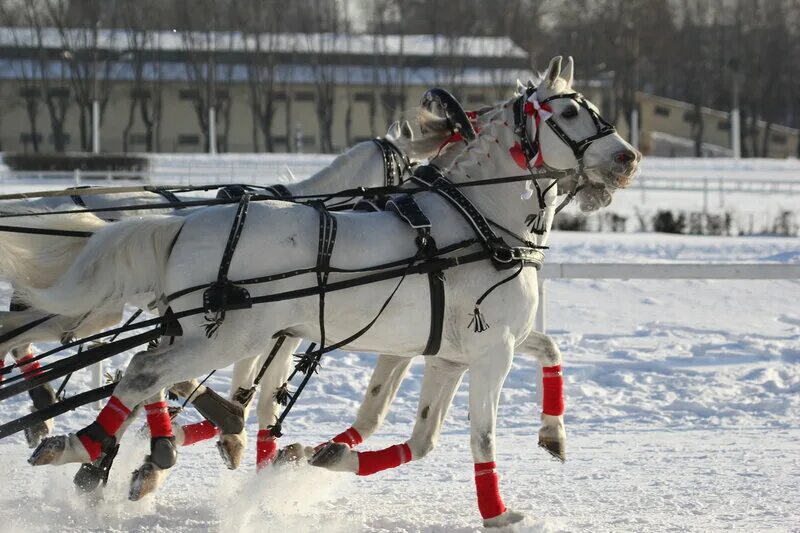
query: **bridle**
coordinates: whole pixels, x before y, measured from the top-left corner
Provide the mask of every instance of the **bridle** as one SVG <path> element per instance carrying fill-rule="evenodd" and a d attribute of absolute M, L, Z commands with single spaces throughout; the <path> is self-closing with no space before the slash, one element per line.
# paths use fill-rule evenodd
<path fill-rule="evenodd" d="M 578 165 L 574 170 L 577 178 L 567 196 L 556 209 L 556 213 L 560 212 L 586 184 L 587 179 L 584 158 L 586 151 L 595 141 L 616 133 L 616 128 L 600 116 L 598 112 L 590 106 L 584 96 L 577 92 L 557 94 L 540 101 L 537 97 L 537 88 L 530 86 L 514 101 L 513 108 L 515 126 L 514 131 L 519 139 L 519 147 L 512 147 L 511 154 L 519 166 L 530 171 L 533 176 L 538 170 L 554 170 L 545 163 L 540 142 L 540 133 L 543 122 L 571 149 Z M 569 99 L 588 112 L 596 129 L 596 133 L 576 141 L 567 134 L 554 118 L 554 113 L 549 103 L 559 99 Z M 539 213 L 530 215 L 526 220 L 534 233 L 544 233 L 543 219 L 545 204 L 545 194 L 564 177 L 555 180 L 543 190 L 536 179 L 532 180 L 539 205 Z M 533 138 L 529 135 L 527 123 L 528 117 L 532 117 L 536 127 Z"/>

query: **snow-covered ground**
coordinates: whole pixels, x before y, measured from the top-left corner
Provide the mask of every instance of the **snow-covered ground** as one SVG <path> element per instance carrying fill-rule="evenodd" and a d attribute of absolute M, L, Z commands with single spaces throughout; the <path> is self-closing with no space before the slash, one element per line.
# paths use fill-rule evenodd
<path fill-rule="evenodd" d="M 548 325 L 565 356 L 568 462 L 562 465 L 549 459 L 536 445 L 538 414 L 535 362 L 518 356 L 501 398 L 498 438 L 501 487 L 507 504 L 529 516 L 515 531 L 800 531 L 800 281 L 549 281 Z M 103 500 L 92 505 L 75 495 L 70 481 L 76 467 L 30 467 L 24 462 L 29 452 L 19 435 L 0 441 L 0 531 L 9 531 L 305 531 L 474 531 L 481 524 L 475 504 L 467 418 L 467 379 L 457 394 L 438 448 L 424 460 L 366 478 L 328 473 L 308 467 L 254 474 L 255 418 L 249 419 L 250 449 L 240 471 L 225 471 L 211 442 L 182 449 L 178 464 L 157 496 L 135 504 L 126 500 L 128 475 L 146 453 L 147 443 L 128 433 Z M 627 234 L 558 233 L 552 236 L 548 261 L 759 261 L 800 263 L 800 241 L 787 238 L 723 238 Z M 368 380 L 372 356 L 341 352 L 332 352 L 286 424 L 284 442 L 317 443 L 349 426 Z M 364 445 L 368 450 L 400 442 L 410 435 L 423 366 L 416 362 L 381 433 Z M 88 407 L 57 419 L 58 428 L 76 430 L 90 421 L 97 411 Z M 27 398 L 18 397 L 3 403 L 3 421 L 28 412 Z M 69 387 L 73 393 L 89 385 L 88 369 L 75 376 Z M 227 369 L 211 378 L 217 389 L 226 391 Z M 197 420 L 194 412 L 181 416 L 182 421 Z M 120 366 L 126 356 L 118 356 L 110 366 Z"/>

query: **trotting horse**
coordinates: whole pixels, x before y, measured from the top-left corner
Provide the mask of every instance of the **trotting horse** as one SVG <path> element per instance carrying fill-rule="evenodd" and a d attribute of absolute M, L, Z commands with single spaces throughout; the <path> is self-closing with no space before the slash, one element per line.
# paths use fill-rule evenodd
<path fill-rule="evenodd" d="M 515 347 L 522 345 L 531 332 L 537 303 L 537 272 L 516 260 L 514 277 L 487 260 L 450 268 L 445 283 L 448 297 L 440 349 L 427 360 L 417 424 L 409 442 L 382 451 L 356 453 L 339 444 L 326 445 L 310 459 L 313 465 L 366 474 L 420 458 L 430 451 L 463 372 L 472 371 L 469 393 L 471 440 L 479 507 L 486 526 L 500 526 L 520 520 L 523 516 L 506 508 L 500 497 L 495 464 L 495 428 L 500 390 L 511 365 Z M 514 175 L 529 165 L 559 169 L 577 169 L 584 178 L 610 190 L 629 185 L 638 165 L 639 154 L 615 133 L 588 102 L 571 90 L 572 67 L 561 76 L 561 58 L 554 58 L 538 87 L 496 107 L 475 141 L 444 171 L 452 182 L 461 186 L 481 181 L 482 187 L 463 187 L 463 196 L 486 218 L 525 241 L 536 240 L 526 221 L 548 228 L 554 209 L 555 190 L 545 181 L 544 205 L 520 198 L 520 185 L 495 178 Z M 277 333 L 325 342 L 351 337 L 355 324 L 368 324 L 396 283 L 386 280 L 327 293 L 324 304 L 337 312 L 321 317 L 322 303 L 316 298 L 281 299 L 246 310 L 230 311 L 214 337 L 208 338 L 195 317 L 179 319 L 184 335 L 151 351 L 138 352 L 132 359 L 113 396 L 92 425 L 76 434 L 47 438 L 31 456 L 31 464 L 59 464 L 92 460 L 107 446 L 133 406 L 160 395 L 164 387 L 258 353 L 265 338 Z M 37 308 L 62 314 L 118 306 L 142 293 L 171 294 L 189 287 L 213 283 L 237 209 L 229 206 L 201 210 L 184 217 L 150 217 L 118 223 L 98 231 L 64 276 L 52 288 L 27 290 L 26 299 Z M 337 221 L 336 248 L 323 259 L 338 268 L 364 269 L 385 262 L 408 260 L 419 252 L 412 229 L 389 213 L 321 215 L 315 207 L 277 202 L 252 205 L 228 273 L 233 280 L 307 268 L 319 261 L 320 219 Z M 344 348 L 402 356 L 423 352 L 430 324 L 427 277 L 410 274 L 372 327 Z M 441 247 L 474 238 L 474 229 L 438 192 L 447 183 L 438 177 L 433 191 L 415 194 L 416 203 L 434 223 L 430 234 Z M 251 288 L 253 299 L 315 285 L 311 273 Z M 176 314 L 202 306 L 199 292 L 174 299 L 170 304 Z M 331 272 L 327 283 L 353 278 L 349 275 Z"/>

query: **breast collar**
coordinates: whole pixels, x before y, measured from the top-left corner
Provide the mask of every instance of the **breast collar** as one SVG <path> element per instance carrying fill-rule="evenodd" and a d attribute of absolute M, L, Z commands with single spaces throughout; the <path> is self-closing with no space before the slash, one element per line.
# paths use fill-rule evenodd
<path fill-rule="evenodd" d="M 384 173 L 384 186 L 393 186 L 401 184 L 407 172 L 414 167 L 414 163 L 392 142 L 385 138 L 377 137 L 372 140 L 380 150 L 383 159 Z"/>
<path fill-rule="evenodd" d="M 445 177 L 440 169 L 433 165 L 422 165 L 415 168 L 410 180 L 427 187 L 447 201 L 469 223 L 482 247 L 488 252 L 492 263 L 498 270 L 506 269 L 517 265 L 521 262 L 532 265 L 539 269 L 543 263 L 544 257 L 543 251 L 547 247 L 541 247 L 529 242 L 522 246 L 511 246 L 492 229 L 491 223 L 463 193 L 450 180 Z"/>

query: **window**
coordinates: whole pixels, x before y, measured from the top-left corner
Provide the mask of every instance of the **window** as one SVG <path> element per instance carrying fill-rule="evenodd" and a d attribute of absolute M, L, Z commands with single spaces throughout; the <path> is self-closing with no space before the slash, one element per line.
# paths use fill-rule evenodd
<path fill-rule="evenodd" d="M 70 94 L 70 91 L 68 87 L 56 87 L 48 90 L 47 96 L 51 98 L 68 98 Z"/>
<path fill-rule="evenodd" d="M 287 95 L 285 91 L 278 91 L 273 93 L 273 97 L 274 101 L 284 101 L 287 99 Z"/>
<path fill-rule="evenodd" d="M 195 100 L 199 99 L 199 94 L 198 90 L 194 89 L 181 89 L 179 92 L 179 98 L 182 100 Z"/>
<path fill-rule="evenodd" d="M 182 146 L 192 146 L 200 144 L 200 140 L 199 135 L 193 134 L 182 134 L 178 136 L 178 144 Z"/>
<path fill-rule="evenodd" d="M 694 111 L 686 111 L 684 114 L 683 120 L 688 123 L 694 123 L 696 115 Z"/>
<path fill-rule="evenodd" d="M 729 131 L 731 126 L 730 125 L 730 121 L 728 120 L 719 120 L 717 126 L 719 131 Z"/>
<path fill-rule="evenodd" d="M 129 137 L 130 144 L 135 145 L 145 145 L 147 138 L 146 134 L 142 133 L 132 133 Z"/>
<path fill-rule="evenodd" d="M 356 144 L 363 142 L 369 141 L 374 139 L 374 137 L 366 136 L 358 136 L 354 137 L 353 142 Z"/>
<path fill-rule="evenodd" d="M 386 93 L 381 95 L 381 101 L 384 107 L 387 109 L 393 110 L 399 108 L 401 105 L 402 99 L 399 95 L 390 93 Z"/>
<path fill-rule="evenodd" d="M 131 89 L 131 98 L 136 99 L 140 99 L 145 100 L 151 98 L 151 91 L 148 89 Z"/>
<path fill-rule="evenodd" d="M 772 134 L 771 138 L 771 142 L 774 144 L 779 145 L 786 145 L 788 142 L 788 138 L 786 135 L 782 134 Z"/>
<path fill-rule="evenodd" d="M 314 148 L 316 145 L 316 138 L 313 136 L 308 135 L 306 136 L 302 136 L 302 145 L 304 149 L 309 148 Z"/>
<path fill-rule="evenodd" d="M 315 100 L 314 93 L 310 91 L 296 91 L 294 95 L 295 100 L 299 102 L 312 102 Z"/>
<path fill-rule="evenodd" d="M 32 144 L 34 141 L 34 136 L 30 133 L 20 133 L 20 142 L 23 144 Z M 42 136 L 39 132 L 35 135 L 35 139 L 37 143 L 42 143 Z"/>
<path fill-rule="evenodd" d="M 374 94 L 366 92 L 356 92 L 353 97 L 355 102 L 359 102 L 371 104 L 374 102 Z"/>
<path fill-rule="evenodd" d="M 655 115 L 666 117 L 670 117 L 670 109 L 666 107 L 657 105 L 656 107 L 655 105 L 654 111 Z"/>
<path fill-rule="evenodd" d="M 482 103 L 486 100 L 485 99 L 483 95 L 479 93 L 472 93 L 467 95 L 466 102 L 470 104 L 478 104 Z"/>
<path fill-rule="evenodd" d="M 26 99 L 31 99 L 38 98 L 41 94 L 41 90 L 37 87 L 24 87 L 19 90 L 19 97 Z"/>
<path fill-rule="evenodd" d="M 224 101 L 229 99 L 230 98 L 230 94 L 228 90 L 226 89 L 219 89 L 215 91 L 216 100 L 220 101 Z"/>
<path fill-rule="evenodd" d="M 63 145 L 67 145 L 70 144 L 70 135 L 65 133 L 60 136 L 61 137 L 63 141 Z M 55 145 L 56 143 L 56 137 L 53 133 L 48 136 L 48 142 L 51 144 Z"/>

